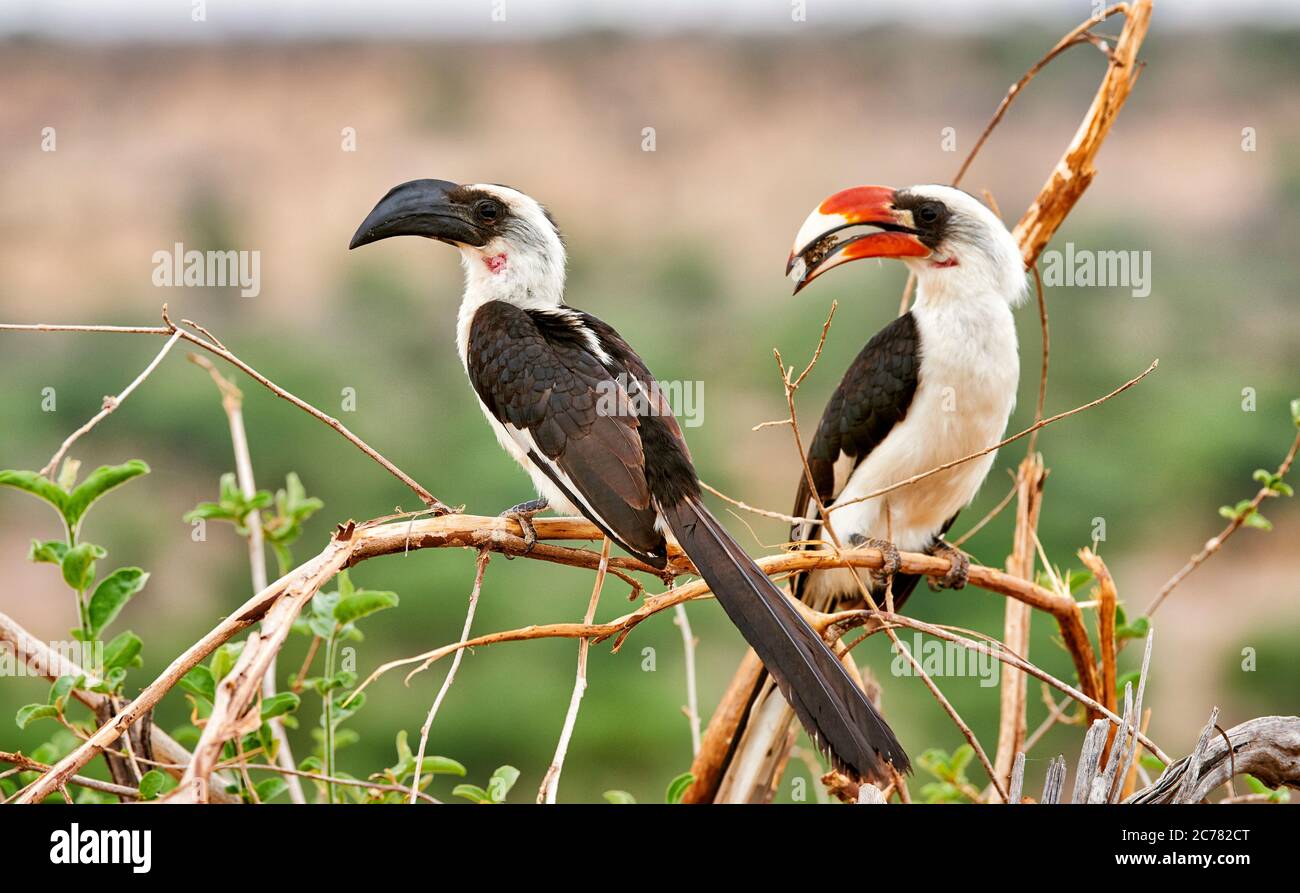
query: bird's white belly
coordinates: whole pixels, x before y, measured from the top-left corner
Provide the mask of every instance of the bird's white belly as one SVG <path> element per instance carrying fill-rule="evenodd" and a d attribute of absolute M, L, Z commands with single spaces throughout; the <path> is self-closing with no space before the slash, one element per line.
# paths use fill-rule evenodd
<path fill-rule="evenodd" d="M 902 550 L 916 551 L 926 548 L 945 523 L 975 497 L 995 458 L 994 452 L 872 499 L 854 503 L 859 498 L 990 446 L 1001 438 L 1010 409 L 1010 401 L 970 413 L 944 411 L 944 401 L 951 398 L 938 388 L 922 383 L 906 416 L 854 471 L 833 505 L 850 504 L 831 512 L 832 523 L 841 538 L 856 532 L 865 537 L 891 540 Z"/>
<path fill-rule="evenodd" d="M 1014 405 L 1020 372 L 1014 325 L 1009 308 L 1001 301 L 983 306 L 914 308 L 921 343 L 922 361 L 917 389 L 906 415 L 855 469 L 846 456 L 836 468 L 837 496 L 831 506 L 844 506 L 831 512 L 831 524 L 842 543 L 855 533 L 869 539 L 890 540 L 902 551 L 924 551 L 952 517 L 974 499 L 997 455 L 993 452 L 875 498 L 854 502 L 866 495 L 984 449 L 1001 440 Z M 809 593 L 814 599 L 857 590 L 850 571 L 839 570 L 812 574 Z"/>

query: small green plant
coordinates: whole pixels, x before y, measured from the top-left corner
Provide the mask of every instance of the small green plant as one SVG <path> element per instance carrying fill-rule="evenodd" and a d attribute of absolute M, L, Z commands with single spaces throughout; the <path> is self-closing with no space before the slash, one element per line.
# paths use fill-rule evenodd
<path fill-rule="evenodd" d="M 141 460 L 132 460 L 121 465 L 100 467 L 78 485 L 76 481 L 80 463 L 68 458 L 64 463 L 57 480 L 51 481 L 37 472 L 8 470 L 0 471 L 0 485 L 13 487 L 28 493 L 52 506 L 62 521 L 64 532 L 63 540 L 32 540 L 28 558 L 34 562 L 58 565 L 64 581 L 75 595 L 78 625 L 71 633 L 80 642 L 93 643 L 127 603 L 147 582 L 148 574 L 137 567 L 118 568 L 96 583 L 96 563 L 108 554 L 102 546 L 79 540 L 81 527 L 91 506 L 110 490 L 148 472 L 150 468 Z"/>
<path fill-rule="evenodd" d="M 498 768 L 490 778 L 486 789 L 472 784 L 459 784 L 453 790 L 452 794 L 478 804 L 500 804 L 506 802 L 506 797 L 517 781 L 520 773 L 515 767 L 505 765 Z"/>
<path fill-rule="evenodd" d="M 55 481 L 31 470 L 0 470 L 0 484 L 28 493 L 55 509 L 63 529 L 62 539 L 32 539 L 28 560 L 58 567 L 61 579 L 73 595 L 77 624 L 70 634 L 81 646 L 83 668 L 99 677 L 92 684 L 87 675 L 63 676 L 53 681 L 45 702 L 26 704 L 16 712 L 15 721 L 20 730 L 39 720 L 53 719 L 64 729 L 32 753 L 35 759 L 47 762 L 36 754 L 43 752 L 55 761 L 68 751 L 68 735 L 75 747 L 76 737 L 88 735 L 95 729 L 89 720 L 68 716 L 74 689 L 87 689 L 106 695 L 121 695 L 129 668 L 141 666 L 142 639 L 126 630 L 105 643 L 102 636 L 127 604 L 146 584 L 150 574 L 137 567 L 122 567 L 100 577 L 97 564 L 108 556 L 106 548 L 81 538 L 82 527 L 92 506 L 109 491 L 149 471 L 145 462 L 134 459 L 120 465 L 99 467 L 78 484 L 79 461 L 66 459 Z M 102 795 L 84 790 L 78 802 L 102 799 Z"/>
<path fill-rule="evenodd" d="M 1078 592 L 1080 588 L 1093 580 L 1093 574 L 1088 570 L 1071 568 L 1063 571 L 1056 567 L 1054 576 L 1063 584 L 1067 591 L 1073 595 Z M 1050 590 L 1054 588 L 1053 575 L 1045 570 L 1039 570 L 1034 581 L 1040 586 Z"/>
<path fill-rule="evenodd" d="M 686 792 L 695 781 L 694 774 L 687 772 L 677 776 L 670 781 L 665 793 L 665 802 L 668 804 L 680 804 Z"/>
<path fill-rule="evenodd" d="M 339 726 L 363 707 L 366 701 L 365 692 L 351 694 L 358 678 L 353 670 L 338 667 L 340 642 L 359 641 L 364 637 L 356 625 L 360 620 L 375 613 L 398 606 L 398 595 L 389 591 L 374 591 L 354 588 L 347 571 L 337 575 L 338 587 L 334 592 L 316 594 L 312 601 L 309 615 L 294 624 L 294 631 L 319 639 L 324 645 L 324 667 L 322 675 L 301 680 L 298 685 L 313 689 L 322 699 L 322 712 L 320 734 L 320 763 L 326 776 L 336 777 L 336 752 L 340 745 Z M 329 803 L 336 802 L 335 783 L 326 781 L 326 796 Z"/>
<path fill-rule="evenodd" d="M 963 744 L 951 754 L 939 748 L 926 750 L 917 760 L 918 765 L 925 771 L 936 777 L 938 781 L 925 784 L 919 794 L 926 803 L 952 803 L 973 802 L 979 800 L 979 793 L 966 776 L 966 769 L 974 755 L 974 749 L 968 744 Z"/>
<path fill-rule="evenodd" d="M 371 781 L 408 788 L 417 770 L 417 760 L 409 745 L 406 730 L 400 730 L 396 736 L 397 763 L 390 767 L 370 776 Z M 436 775 L 452 775 L 462 777 L 466 775 L 466 768 L 457 761 L 446 757 L 425 755 L 420 768 L 421 774 L 417 790 L 424 790 Z M 405 801 L 405 794 L 392 791 L 381 792 L 371 789 L 364 792 L 372 802 L 400 803 Z"/>
<path fill-rule="evenodd" d="M 1256 795 L 1265 795 L 1269 803 L 1288 803 L 1290 799 L 1290 791 L 1283 786 L 1276 789 L 1271 789 L 1260 780 L 1249 774 L 1245 774 L 1244 778 L 1252 793 Z"/>
<path fill-rule="evenodd" d="M 297 473 L 291 472 L 286 475 L 286 486 L 272 495 L 269 491 L 259 490 L 251 497 L 245 497 L 238 486 L 236 476 L 232 473 L 225 474 L 220 478 L 218 500 L 214 502 L 202 502 L 184 516 L 186 522 L 214 520 L 232 524 L 240 537 L 248 537 L 250 516 L 260 522 L 265 540 L 271 547 L 276 557 L 280 575 L 287 573 L 294 564 L 289 546 L 301 536 L 303 523 L 324 506 L 323 501 L 314 497 L 308 497 Z M 273 505 L 276 512 L 268 517 L 263 515 L 263 510 Z"/>

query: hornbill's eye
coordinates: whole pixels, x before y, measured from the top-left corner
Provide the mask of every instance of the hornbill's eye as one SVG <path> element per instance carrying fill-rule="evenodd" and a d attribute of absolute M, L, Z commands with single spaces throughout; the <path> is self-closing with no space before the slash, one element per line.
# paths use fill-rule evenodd
<path fill-rule="evenodd" d="M 489 199 L 482 199 L 475 204 L 473 209 L 476 217 L 481 221 L 487 223 L 494 223 L 501 215 L 501 206 L 495 200 Z"/>
<path fill-rule="evenodd" d="M 925 203 L 918 207 L 916 211 L 916 219 L 922 223 L 927 224 L 932 224 L 938 221 L 941 215 L 940 206 L 936 203 Z"/>

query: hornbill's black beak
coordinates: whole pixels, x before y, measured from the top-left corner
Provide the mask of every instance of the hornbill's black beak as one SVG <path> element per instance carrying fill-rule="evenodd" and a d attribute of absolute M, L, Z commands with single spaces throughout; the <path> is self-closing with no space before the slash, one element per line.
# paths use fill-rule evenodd
<path fill-rule="evenodd" d="M 472 220 L 469 208 L 456 200 L 455 194 L 461 187 L 453 182 L 421 178 L 403 183 L 390 190 L 378 203 L 358 228 L 349 245 L 351 249 L 394 236 L 411 235 L 435 239 L 452 244 L 462 244 L 479 247 L 486 243 L 486 238 Z"/>

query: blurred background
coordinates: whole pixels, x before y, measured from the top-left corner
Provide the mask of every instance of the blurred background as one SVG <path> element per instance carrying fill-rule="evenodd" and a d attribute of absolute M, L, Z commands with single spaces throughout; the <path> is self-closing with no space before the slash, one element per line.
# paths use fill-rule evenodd
<path fill-rule="evenodd" d="M 445 501 L 487 515 L 532 496 L 528 479 L 496 446 L 460 370 L 452 338 L 462 279 L 454 251 L 404 239 L 350 254 L 346 242 L 375 201 L 395 183 L 417 177 L 514 184 L 548 204 L 569 238 L 569 300 L 624 331 L 660 378 L 703 381 L 703 425 L 687 431 L 703 480 L 752 504 L 787 512 L 799 470 L 788 429 L 751 427 L 786 414 L 771 348 L 802 364 L 813 348 L 832 299 L 841 302 L 820 363 L 798 396 L 807 427 L 864 341 L 898 311 L 902 266 L 854 264 L 792 300 L 782 273 L 793 232 L 820 198 L 847 185 L 948 182 L 1011 83 L 1093 7 L 1083 2 L 916 3 L 889 14 L 845 2 L 809 0 L 803 22 L 790 2 L 535 2 L 207 3 L 159 2 L 7 3 L 0 16 L 0 321 L 156 325 L 161 305 L 203 324 L 262 373 L 341 420 Z M 1104 518 L 1106 557 L 1130 615 L 1141 614 L 1162 582 L 1223 525 L 1217 508 L 1254 494 L 1253 470 L 1276 467 L 1294 434 L 1287 403 L 1299 395 L 1293 282 L 1300 208 L 1300 25 L 1294 3 L 1159 3 L 1142 55 L 1148 65 L 1098 160 L 1099 175 L 1051 247 L 1151 251 L 1151 294 L 1135 299 L 1128 288 L 1048 288 L 1052 355 L 1049 414 L 1102 395 L 1160 358 L 1159 370 L 1120 398 L 1043 431 L 1038 444 L 1050 469 L 1039 533 L 1048 557 L 1066 569 Z M 154 470 L 97 506 L 83 533 L 110 550 L 101 566 L 140 565 L 153 576 L 110 631 L 133 629 L 145 640 L 144 663 L 126 682 L 130 695 L 250 593 L 246 548 L 229 527 L 211 524 L 202 543 L 181 518 L 234 467 L 226 421 L 213 383 L 177 349 L 135 395 L 72 451 L 86 468 L 140 457 Z M 1272 533 L 1247 529 L 1179 588 L 1157 616 L 1149 733 L 1171 754 L 1187 753 L 1214 704 L 1225 728 L 1256 715 L 1297 711 L 1300 611 L 1295 570 L 1300 513 L 1292 499 L 1266 503 Z M 597 645 L 559 797 L 589 802 L 616 788 L 653 803 L 691 760 L 681 636 L 668 613 L 640 625 L 617 655 Z M 476 784 L 507 762 L 523 772 L 514 799 L 530 800 L 554 750 L 575 675 L 575 642 L 536 640 L 468 653 L 433 728 L 429 750 L 462 761 Z M 0 467 L 40 469 L 64 437 L 135 377 L 161 346 L 156 337 L 0 333 Z M 241 389 L 258 486 L 275 490 L 292 470 L 324 505 L 294 549 L 300 560 L 322 548 L 336 523 L 414 507 L 410 492 L 333 432 L 230 369 Z M 1044 182 L 1091 100 L 1105 61 L 1089 46 L 1073 49 L 1031 84 L 962 184 L 990 192 L 1011 225 Z M 365 563 L 352 572 L 357 584 L 399 592 L 401 607 L 369 619 L 356 653 L 357 672 L 458 639 L 474 570 L 473 553 L 434 549 Z M 26 561 L 29 539 L 60 536 L 55 515 L 22 493 L 0 490 L 1 607 L 43 640 L 65 639 L 77 615 L 55 568 Z M 519 560 L 489 565 L 474 632 L 581 618 L 591 589 L 591 573 Z M 447 666 L 441 663 L 406 687 L 397 673 L 377 683 L 338 765 L 358 777 L 395 762 L 394 735 L 417 732 Z M 961 745 L 961 736 L 917 679 L 891 677 L 887 641 L 876 636 L 855 653 L 882 680 L 886 713 L 910 752 Z M 186 249 L 260 251 L 261 293 L 242 298 L 237 288 L 156 288 L 153 252 Z M 687 606 L 698 640 L 700 704 L 707 720 L 744 649 L 742 640 L 712 601 Z M 931 593 L 923 587 L 908 608 L 921 618 L 1001 634 L 1003 600 L 984 592 Z M 10 718 L 49 687 L 31 679 L 0 679 L 0 749 L 29 749 L 50 736 L 48 722 L 19 731 Z M 938 681 L 991 753 L 996 740 L 997 691 L 967 677 Z M 1032 302 L 1018 313 L 1024 374 L 1012 431 L 1031 423 L 1038 384 L 1040 326 Z M 961 534 L 1005 495 L 1024 442 L 1004 450 L 978 499 L 954 527 Z M 779 521 L 722 515 L 755 555 L 773 551 L 788 535 Z M 980 563 L 1004 563 L 1015 513 L 1004 512 L 966 545 Z M 1059 676 L 1073 678 L 1051 621 L 1037 615 L 1030 657 Z M 1075 762 L 1082 730 L 1060 726 L 1029 757 L 1032 780 L 1059 751 Z M 306 700 L 293 739 L 299 759 L 308 753 L 318 705 Z M 189 706 L 172 694 L 156 714 L 164 729 L 185 725 Z M 626 612 L 626 586 L 610 580 L 597 619 Z M 280 662 L 284 674 L 302 662 L 308 640 L 294 636 Z M 1033 687 L 1030 729 L 1047 714 Z M 809 771 L 792 763 L 780 796 Z"/>

